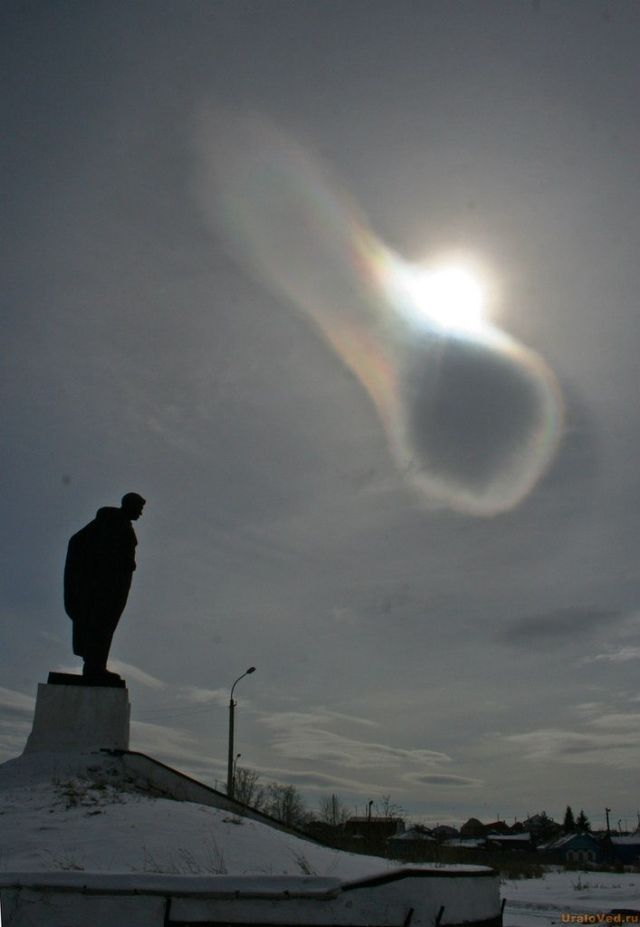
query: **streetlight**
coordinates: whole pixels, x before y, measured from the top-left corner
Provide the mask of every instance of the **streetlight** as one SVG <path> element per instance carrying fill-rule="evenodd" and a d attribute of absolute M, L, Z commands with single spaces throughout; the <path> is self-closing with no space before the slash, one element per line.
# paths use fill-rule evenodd
<path fill-rule="evenodd" d="M 229 731 L 228 754 L 227 787 L 227 793 L 228 797 L 233 798 L 234 788 L 234 764 L 233 760 L 234 740 L 234 711 L 236 704 L 233 699 L 233 695 L 236 684 L 244 677 L 255 672 L 255 667 L 251 666 L 240 676 L 235 681 L 231 689 L 229 707 Z"/>

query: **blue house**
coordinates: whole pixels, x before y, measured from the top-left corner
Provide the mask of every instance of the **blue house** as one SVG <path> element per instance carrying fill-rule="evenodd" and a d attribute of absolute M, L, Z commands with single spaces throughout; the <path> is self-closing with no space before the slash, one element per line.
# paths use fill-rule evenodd
<path fill-rule="evenodd" d="M 556 862 L 572 864 L 584 864 L 605 862 L 610 856 L 610 849 L 604 845 L 602 841 L 588 833 L 576 833 L 566 835 L 537 849 L 545 855 Z"/>

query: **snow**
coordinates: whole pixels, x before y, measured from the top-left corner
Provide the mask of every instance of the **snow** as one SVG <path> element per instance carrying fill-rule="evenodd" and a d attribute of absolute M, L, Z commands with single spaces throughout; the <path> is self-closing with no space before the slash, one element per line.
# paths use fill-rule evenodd
<path fill-rule="evenodd" d="M 606 914 L 613 909 L 628 909 L 640 911 L 640 873 L 609 873 L 594 871 L 583 872 L 571 871 L 550 871 L 539 879 L 507 880 L 501 884 L 501 893 L 506 902 L 504 913 L 504 927 L 548 927 L 562 923 L 561 914 L 588 915 Z"/>
<path fill-rule="evenodd" d="M 355 879 L 399 867 L 399 862 L 331 849 L 223 809 L 190 802 L 154 797 L 128 781 L 116 778 L 114 762 L 98 754 L 72 755 L 33 753 L 0 765 L 0 829 L 2 833 L 0 872 L 28 872 L 75 871 L 109 873 L 159 873 L 193 875 L 245 875 L 292 876 L 309 875 Z"/>
<path fill-rule="evenodd" d="M 91 777 L 80 775 L 38 781 L 43 765 L 27 763 L 26 784 L 0 789 L 0 824 L 4 840 L 0 871 L 82 870 L 96 872 L 145 872 L 199 874 L 333 875 L 339 867 L 342 875 L 356 877 L 381 868 L 381 860 L 339 853 L 249 819 L 212 807 L 150 796 L 134 789 L 129 791 L 120 783 L 101 782 L 94 772 Z"/>

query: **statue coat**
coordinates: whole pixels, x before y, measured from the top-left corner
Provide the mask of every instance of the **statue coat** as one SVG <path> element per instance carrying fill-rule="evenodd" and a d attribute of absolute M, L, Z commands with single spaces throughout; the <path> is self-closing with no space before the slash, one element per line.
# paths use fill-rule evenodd
<path fill-rule="evenodd" d="M 133 572 L 136 568 L 135 555 L 137 539 L 130 520 L 121 509 L 112 507 L 99 508 L 94 520 L 71 537 L 68 547 L 64 575 L 64 598 L 65 610 L 73 622 L 73 650 L 76 655 L 86 657 L 96 651 L 108 651 L 111 639 L 127 601 Z"/>

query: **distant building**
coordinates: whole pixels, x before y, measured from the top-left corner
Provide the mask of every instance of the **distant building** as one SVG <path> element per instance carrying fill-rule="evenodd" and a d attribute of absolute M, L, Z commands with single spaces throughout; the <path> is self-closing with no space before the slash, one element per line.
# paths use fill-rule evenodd
<path fill-rule="evenodd" d="M 465 838 L 473 838 L 484 837 L 487 832 L 486 826 L 477 819 L 472 817 L 465 822 L 460 829 L 460 837 Z"/>
<path fill-rule="evenodd" d="M 360 838 L 371 841 L 384 841 L 391 837 L 404 832 L 405 828 L 405 823 L 403 819 L 397 817 L 355 816 L 348 819 L 344 825 L 344 831 L 348 836 Z"/>
<path fill-rule="evenodd" d="M 401 833 L 393 835 L 387 839 L 388 854 L 393 858 L 404 860 L 417 860 L 424 856 L 429 849 L 437 845 L 437 840 L 426 828 L 418 827 L 412 827 Z"/>
<path fill-rule="evenodd" d="M 512 832 L 511 828 L 505 821 L 499 820 L 484 824 L 478 819 L 472 817 L 460 828 L 460 836 L 466 838 L 476 838 L 485 837 L 489 835 L 507 835 Z"/>
<path fill-rule="evenodd" d="M 460 849 L 470 849 L 468 850 L 483 848 L 486 846 L 486 837 L 461 837 L 453 838 L 444 841 L 443 845 L 449 847 L 454 847 Z"/>
<path fill-rule="evenodd" d="M 627 836 L 611 836 L 609 839 L 612 851 L 614 861 L 630 866 L 640 867 L 640 833 Z"/>
<path fill-rule="evenodd" d="M 572 833 L 538 847 L 538 851 L 551 861 L 567 864 L 585 864 L 606 862 L 610 857 L 610 852 L 604 841 L 588 833 Z"/>
<path fill-rule="evenodd" d="M 522 851 L 531 850 L 533 847 L 531 836 L 528 832 L 503 834 L 489 833 L 487 836 L 487 846 L 499 849 L 514 851 Z"/>
<path fill-rule="evenodd" d="M 510 834 L 512 831 L 509 825 L 504 821 L 499 820 L 497 821 L 491 822 L 484 825 L 486 834 Z"/>
<path fill-rule="evenodd" d="M 528 817 L 524 822 L 524 829 L 531 834 L 532 839 L 534 843 L 548 843 L 560 837 L 562 832 L 562 827 L 554 821 L 544 812 Z"/>
<path fill-rule="evenodd" d="M 550 861 L 568 864 L 584 864 L 617 863 L 627 866 L 640 867 L 640 834 L 621 836 L 604 833 L 580 833 L 566 835 L 547 844 L 538 847 L 538 851 L 544 854 Z"/>
<path fill-rule="evenodd" d="M 459 836 L 459 830 L 450 825 L 437 825 L 430 831 L 437 841 L 442 841 L 455 838 Z"/>

